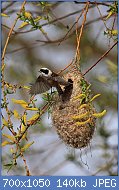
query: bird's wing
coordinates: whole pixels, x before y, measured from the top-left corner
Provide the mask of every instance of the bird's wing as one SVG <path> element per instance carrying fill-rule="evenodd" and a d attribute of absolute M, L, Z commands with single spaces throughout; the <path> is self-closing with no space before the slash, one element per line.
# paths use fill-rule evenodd
<path fill-rule="evenodd" d="M 40 76 L 39 76 L 36 81 L 35 84 L 32 84 L 30 90 L 30 94 L 33 95 L 39 94 L 43 93 L 47 91 L 51 88 L 51 86 L 48 82 L 48 81 L 43 78 Z"/>
<path fill-rule="evenodd" d="M 62 77 L 57 74 L 53 72 L 52 75 L 52 80 L 56 82 L 58 82 L 58 84 L 65 86 L 69 84 L 69 82 L 65 81 Z M 50 78 L 49 77 L 49 79 L 50 79 Z"/>

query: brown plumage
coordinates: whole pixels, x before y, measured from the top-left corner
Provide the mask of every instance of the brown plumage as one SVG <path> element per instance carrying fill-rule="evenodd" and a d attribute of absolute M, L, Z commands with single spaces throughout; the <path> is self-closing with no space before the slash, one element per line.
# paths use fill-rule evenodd
<path fill-rule="evenodd" d="M 41 70 L 40 68 L 40 74 L 38 78 L 37 78 L 35 83 L 31 85 L 30 92 L 31 95 L 34 95 L 43 93 L 47 91 L 52 87 L 56 87 L 56 88 L 60 96 L 63 92 L 60 86 L 61 85 L 66 86 L 70 84 L 70 82 L 65 81 L 62 77 L 46 68 L 42 68 Z"/>

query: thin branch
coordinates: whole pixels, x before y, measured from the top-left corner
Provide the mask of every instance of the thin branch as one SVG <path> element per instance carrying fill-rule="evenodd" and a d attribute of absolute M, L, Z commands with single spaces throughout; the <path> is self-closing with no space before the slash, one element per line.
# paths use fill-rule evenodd
<path fill-rule="evenodd" d="M 76 60 L 76 58 L 79 52 L 80 43 L 83 30 L 86 19 L 87 11 L 88 13 L 89 2 L 88 2 L 82 11 L 81 15 L 79 16 L 76 22 L 77 24 L 80 18 L 84 12 L 85 9 L 84 19 L 80 29 L 80 33 L 78 37 L 77 38 L 77 47 L 75 57 L 75 59 L 74 59 L 62 70 L 57 74 L 59 74 L 68 68 L 73 64 L 74 60 Z M 78 29 L 77 30 L 78 32 Z M 79 58 L 80 60 L 80 57 Z"/>
<path fill-rule="evenodd" d="M 10 30 L 5 44 L 2 55 L 2 67 L 4 64 L 4 60 L 6 52 L 6 51 L 10 37 L 15 26 L 19 18 L 18 16 L 16 19 L 17 20 L 15 20 L 13 25 Z M 20 10 L 20 14 L 23 8 L 26 3 L 26 0 L 24 0 L 24 1 Z M 2 72 L 3 72 L 3 71 L 2 70 Z"/>
<path fill-rule="evenodd" d="M 26 160 L 22 152 L 20 150 L 20 154 L 22 159 L 23 160 L 26 172 L 26 176 L 31 176 L 30 171 L 27 165 Z"/>
<path fill-rule="evenodd" d="M 78 37 L 77 38 L 77 45 L 75 57 L 75 61 L 77 58 L 78 55 L 78 60 L 80 60 L 80 46 L 81 38 L 83 31 L 84 25 L 86 21 L 86 17 L 88 12 L 89 4 L 89 3 L 88 1 L 85 8 L 86 10 L 84 16 L 83 22 L 80 29 L 80 33 Z M 78 24 L 78 21 L 77 22 Z M 77 30 L 78 32 L 78 29 Z"/>
<path fill-rule="evenodd" d="M 104 54 L 100 57 L 96 63 L 91 66 L 88 70 L 84 72 L 83 77 L 85 75 L 97 65 L 109 52 L 118 44 L 118 41 L 116 41 Z"/>
<path fill-rule="evenodd" d="M 103 2 L 96 2 L 98 5 L 103 5 L 109 7 L 111 5 Z M 74 3 L 79 4 L 85 4 L 87 2 L 82 2 L 74 1 Z M 95 2 L 96 1 L 92 2 L 90 0 L 90 4 L 95 4 Z"/>
<path fill-rule="evenodd" d="M 64 37 L 59 38 L 61 39 L 53 40 L 48 40 L 50 41 L 42 40 L 38 39 L 40 40 L 36 40 L 36 42 L 39 42 L 46 43 L 42 45 L 51 44 L 53 44 L 58 43 L 63 40 L 66 40 L 74 35 L 75 31 L 73 31 L 70 35 L 65 38 L 65 39 L 64 38 Z M 14 50 L 8 51 L 7 50 L 7 54 L 14 53 L 18 51 L 20 51 L 26 49 L 26 47 L 22 47 Z M 101 20 L 100 16 L 99 18 L 97 18 L 94 20 L 88 22 L 83 26 L 85 27 L 91 24 L 100 20 Z M 34 43 L 29 44 L 29 48 L 31 49 L 39 46 L 39 45 L 33 42 Z M 79 26 L 78 28 L 79 30 L 81 26 Z M 104 17 L 105 18 L 107 15 L 104 16 Z M 28 31 L 24 32 L 25 33 Z M 29 30 L 28 32 L 30 32 Z"/>
<path fill-rule="evenodd" d="M 5 85 L 3 81 L 4 81 L 4 70 L 5 66 L 4 62 L 6 51 L 9 41 L 10 37 L 15 26 L 17 22 L 18 18 L 18 16 L 15 21 L 14 22 L 14 23 L 9 32 L 8 36 L 6 40 L 6 43 L 5 43 L 2 55 L 2 67 L 1 71 L 2 81 L 2 86 L 3 96 L 4 102 L 7 102 L 7 99 L 5 93 L 4 85 Z M 8 123 L 10 124 L 11 128 L 11 130 L 10 130 L 15 137 L 16 134 L 12 127 L 12 122 L 10 118 L 10 112 L 8 108 L 8 106 L 5 107 L 8 118 Z M 26 2 L 26 0 L 23 2 L 21 9 L 20 8 L 20 12 L 21 12 Z"/>
<path fill-rule="evenodd" d="M 84 11 L 86 6 L 85 6 L 82 11 L 79 17 L 78 18 L 71 27 L 66 34 L 62 39 L 58 45 L 60 45 L 62 41 L 66 40 L 65 39 L 68 35 L 72 29 L 78 22 L 82 15 Z"/>

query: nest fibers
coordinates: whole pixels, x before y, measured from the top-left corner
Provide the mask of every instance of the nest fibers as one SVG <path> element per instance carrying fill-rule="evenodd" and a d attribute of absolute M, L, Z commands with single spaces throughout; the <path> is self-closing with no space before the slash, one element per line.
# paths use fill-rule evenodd
<path fill-rule="evenodd" d="M 57 94 L 55 98 L 54 97 L 54 102 L 52 108 L 52 116 L 53 124 L 61 140 L 66 144 L 72 147 L 77 148 L 83 148 L 87 146 L 90 142 L 94 133 L 95 127 L 96 118 L 93 115 L 95 111 L 95 110 L 90 99 L 90 92 L 89 85 L 85 80 L 79 70 L 73 67 L 72 67 L 67 74 L 66 73 L 64 77 L 67 81 L 69 78 L 73 81 L 73 87 L 72 94 L 70 100 L 63 103 L 61 99 Z"/>

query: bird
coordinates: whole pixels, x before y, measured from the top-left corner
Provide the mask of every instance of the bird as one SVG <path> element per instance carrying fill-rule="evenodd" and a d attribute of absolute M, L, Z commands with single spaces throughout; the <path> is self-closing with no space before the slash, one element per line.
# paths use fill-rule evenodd
<path fill-rule="evenodd" d="M 64 90 L 62 94 L 62 102 L 66 102 L 70 100 L 72 94 L 73 88 L 73 83 L 72 79 L 69 78 L 68 80 L 69 84 L 68 85 L 64 87 Z"/>
<path fill-rule="evenodd" d="M 55 87 L 56 87 L 57 90 L 60 97 L 63 93 L 63 91 L 60 85 L 67 86 L 70 84 L 70 81 L 66 81 L 60 76 L 54 72 L 47 68 L 41 68 L 39 71 L 40 74 L 39 75 L 34 84 L 31 84 L 30 91 L 28 92 L 32 95 L 41 94 L 49 90 L 50 88 Z"/>

